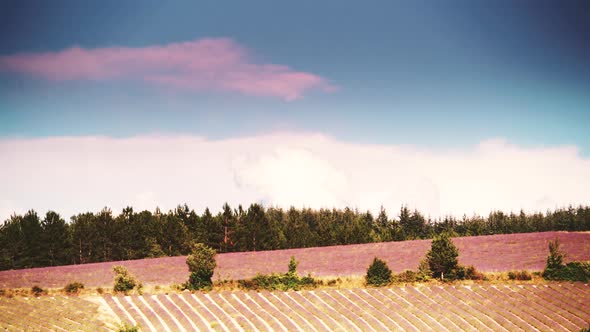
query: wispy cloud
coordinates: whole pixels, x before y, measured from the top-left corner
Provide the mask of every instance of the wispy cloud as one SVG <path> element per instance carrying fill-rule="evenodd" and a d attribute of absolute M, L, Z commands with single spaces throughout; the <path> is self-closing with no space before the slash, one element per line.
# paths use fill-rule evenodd
<path fill-rule="evenodd" d="M 199 91 L 206 90 L 230 91 L 251 95 L 280 97 L 286 100 L 293 100 L 301 97 L 310 90 L 315 89 L 330 91 L 336 89 L 323 78 L 312 73 L 296 71 L 284 65 L 254 63 L 246 49 L 229 39 L 203 39 L 195 41 L 137 48 L 121 47 L 113 47 L 89 49 L 74 47 L 56 52 L 0 56 L 0 70 L 28 74 L 58 81 L 75 80 L 101 80 L 130 79 L 179 88 Z"/>
<path fill-rule="evenodd" d="M 13 212 L 24 213 L 26 208 L 34 208 L 43 214 L 48 209 L 54 209 L 68 217 L 74 213 L 85 211 L 96 211 L 107 205 L 117 211 L 129 204 L 139 209 L 153 210 L 156 205 L 165 210 L 185 202 L 201 212 L 205 205 L 217 211 L 226 200 L 233 206 L 255 202 L 281 206 L 334 207 L 350 206 L 375 211 L 383 204 L 393 216 L 402 204 L 407 204 L 433 216 L 479 213 L 485 215 L 493 210 L 514 211 L 539 211 L 590 202 L 590 159 L 581 157 L 575 147 L 530 148 L 514 145 L 502 140 L 488 140 L 470 149 L 451 151 L 431 151 L 408 146 L 353 144 L 320 135 L 303 134 L 299 135 L 275 134 L 271 135 L 213 141 L 191 136 L 117 138 L 97 137 L 75 137 L 32 139 L 0 139 L 0 221 Z"/>

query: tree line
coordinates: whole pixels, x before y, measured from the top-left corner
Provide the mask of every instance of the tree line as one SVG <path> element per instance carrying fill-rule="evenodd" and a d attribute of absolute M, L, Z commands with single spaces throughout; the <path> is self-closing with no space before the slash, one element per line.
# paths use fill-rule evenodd
<path fill-rule="evenodd" d="M 402 206 L 397 218 L 390 218 L 383 207 L 376 217 L 369 212 L 361 212 L 355 209 L 325 209 L 264 207 L 259 204 L 252 204 L 245 210 L 241 205 L 233 209 L 226 203 L 218 214 L 213 215 L 208 208 L 200 215 L 185 204 L 165 213 L 157 209 L 153 212 L 147 210 L 136 212 L 129 206 L 116 216 L 108 207 L 97 213 L 88 212 L 75 215 L 67 222 L 56 212 L 50 211 L 42 218 L 33 209 L 22 215 L 13 215 L 0 226 L 0 270 L 137 259 L 153 257 L 185 255 L 189 253 L 192 243 L 203 243 L 221 253 L 310 247 L 431 238 L 444 232 L 459 236 L 465 236 L 553 231 L 590 231 L 590 207 L 584 206 L 563 208 L 543 213 L 506 213 L 498 211 L 490 213 L 487 217 L 477 216 L 457 218 L 450 216 L 438 219 L 427 218 L 418 211 Z"/>

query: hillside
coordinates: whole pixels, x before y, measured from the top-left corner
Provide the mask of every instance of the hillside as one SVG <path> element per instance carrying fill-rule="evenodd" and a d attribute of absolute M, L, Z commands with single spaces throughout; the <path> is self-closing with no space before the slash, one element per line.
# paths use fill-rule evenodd
<path fill-rule="evenodd" d="M 8 330 L 63 330 L 106 331 L 123 322 L 139 326 L 142 331 L 251 331 L 441 331 L 578 331 L 590 322 L 590 289 L 588 285 L 552 283 L 548 285 L 474 286 L 452 286 L 398 287 L 370 289 L 300 291 L 302 292 L 223 292 L 121 296 L 89 297 L 84 299 L 75 297 L 7 298 L 0 298 L 0 328 Z"/>
<path fill-rule="evenodd" d="M 385 260 L 394 271 L 401 271 L 405 269 L 415 269 L 429 248 L 431 240 L 393 242 L 269 251 L 221 254 L 217 256 L 218 264 L 214 278 L 237 279 L 252 277 L 257 273 L 285 272 L 290 256 L 295 256 L 300 263 L 298 269 L 300 274 L 310 273 L 315 276 L 338 276 L 363 275 L 372 259 L 377 256 Z M 560 239 L 563 251 L 567 254 L 566 261 L 579 260 L 590 260 L 590 232 L 547 232 L 453 238 L 454 242 L 459 249 L 459 263 L 466 265 L 474 265 L 479 271 L 488 272 L 526 269 L 531 270 L 543 270 L 548 252 L 547 245 L 550 240 Z M 124 265 L 146 285 L 167 285 L 186 281 L 188 274 L 184 256 L 138 260 L 5 271 L 0 271 L 0 288 L 30 287 L 36 285 L 43 287 L 63 287 L 67 282 L 78 281 L 89 287 L 112 287 L 113 275 L 111 269 L 113 265 Z"/>

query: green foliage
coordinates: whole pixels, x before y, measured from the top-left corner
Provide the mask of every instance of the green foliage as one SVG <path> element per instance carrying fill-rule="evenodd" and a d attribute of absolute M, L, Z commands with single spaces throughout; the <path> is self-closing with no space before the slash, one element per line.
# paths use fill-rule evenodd
<path fill-rule="evenodd" d="M 265 275 L 259 274 L 253 278 L 248 280 L 239 280 L 238 284 L 242 289 L 253 290 L 279 290 L 283 291 L 292 290 L 298 290 L 315 287 L 315 286 L 320 283 L 310 276 L 301 277 L 287 273 L 285 274 L 275 274 Z"/>
<path fill-rule="evenodd" d="M 322 283 L 309 275 L 304 277 L 299 277 L 296 268 L 298 264 L 294 257 L 291 257 L 289 264 L 289 271 L 284 274 L 271 274 L 269 275 L 257 274 L 254 278 L 246 280 L 239 280 L 238 284 L 240 288 L 250 290 L 279 290 L 283 291 L 292 290 L 297 290 L 313 288 Z"/>
<path fill-rule="evenodd" d="M 125 323 L 121 325 L 117 331 L 120 332 L 137 332 L 139 331 L 139 327 L 137 325 L 135 326 L 127 325 L 129 324 Z"/>
<path fill-rule="evenodd" d="M 207 289 L 212 286 L 212 278 L 216 264 L 215 256 L 217 251 L 201 243 L 196 243 L 192 245 L 191 255 L 190 253 L 187 257 L 186 262 L 191 273 L 188 281 L 185 285 L 185 288 L 193 290 Z"/>
<path fill-rule="evenodd" d="M 418 273 L 414 271 L 410 270 L 406 270 L 402 272 L 401 273 L 392 275 L 391 281 L 397 283 L 410 283 L 417 282 L 418 280 Z"/>
<path fill-rule="evenodd" d="M 560 249 L 560 244 L 559 239 L 555 239 L 554 241 L 550 241 L 549 244 L 549 249 L 550 253 L 548 257 L 547 256 L 547 261 L 546 268 L 549 269 L 555 269 L 559 268 L 563 265 L 563 261 L 565 257 L 565 255 Z"/>
<path fill-rule="evenodd" d="M 187 255 L 191 252 L 191 241 L 203 243 L 220 252 L 284 249 L 385 241 L 396 241 L 431 237 L 435 234 L 447 233 L 464 236 L 563 230 L 568 231 L 590 231 L 590 206 L 569 207 L 558 209 L 552 212 L 534 214 L 493 212 L 486 216 L 465 217 L 458 219 L 451 216 L 438 220 L 427 218 L 419 212 L 402 207 L 397 218 L 390 218 L 383 207 L 375 218 L 370 212 L 362 212 L 351 208 L 314 210 L 309 208 L 284 210 L 276 207 L 266 208 L 259 204 L 252 204 L 245 210 L 241 205 L 235 210 L 225 203 L 221 212 L 215 214 L 207 208 L 199 215 L 184 203 L 167 212 L 134 211 L 131 207 L 126 207 L 117 216 L 108 208 L 95 212 L 84 212 L 68 218 L 72 222 L 66 222 L 58 213 L 50 211 L 42 218 L 33 209 L 22 215 L 12 215 L 8 220 L 0 221 L 0 270 L 135 259 L 166 256 Z M 554 255 L 548 269 L 564 265 L 563 256 Z"/>
<path fill-rule="evenodd" d="M 37 297 L 43 295 L 45 292 L 46 291 L 37 285 L 34 285 L 31 289 L 32 294 Z"/>
<path fill-rule="evenodd" d="M 558 239 L 549 242 L 549 249 L 550 253 L 547 259 L 547 264 L 542 275 L 544 279 L 551 280 L 575 281 L 586 282 L 590 281 L 590 261 L 584 262 L 571 262 L 564 265 L 563 262 L 565 255 L 560 249 L 560 244 Z"/>
<path fill-rule="evenodd" d="M 584 328 L 581 329 L 580 332 L 590 332 L 590 324 L 588 327 Z"/>
<path fill-rule="evenodd" d="M 374 286 L 382 286 L 386 285 L 390 283 L 392 279 L 392 272 L 387 265 L 386 262 L 376 257 L 375 257 L 373 261 L 369 267 L 368 266 L 367 273 L 365 279 L 367 285 Z"/>
<path fill-rule="evenodd" d="M 543 277 L 548 280 L 571 281 L 577 281 L 586 283 L 586 282 L 590 281 L 590 260 L 585 262 L 571 262 L 561 266 L 557 268 L 547 269 L 543 272 Z"/>
<path fill-rule="evenodd" d="M 457 265 L 457 267 L 450 271 L 445 277 L 448 280 L 486 280 L 485 275 L 477 271 L 474 266 L 470 266 L 466 267 L 465 266 Z"/>
<path fill-rule="evenodd" d="M 114 286 L 113 290 L 116 292 L 120 292 L 126 294 L 136 288 L 139 293 L 141 290 L 141 285 L 135 277 L 130 273 L 129 274 L 128 270 L 123 266 L 118 265 L 113 267 L 113 271 L 115 272 Z"/>
<path fill-rule="evenodd" d="M 70 282 L 72 283 L 68 283 L 64 288 L 64 291 L 68 294 L 78 294 L 82 288 L 83 289 L 84 289 L 84 285 L 82 283 L 78 282 Z"/>
<path fill-rule="evenodd" d="M 292 255 L 288 266 L 288 274 L 297 275 L 297 271 L 296 271 L 298 264 L 298 263 L 295 259 Z"/>
<path fill-rule="evenodd" d="M 423 282 L 429 281 L 432 277 L 432 272 L 430 269 L 430 267 L 427 259 L 422 259 L 420 262 L 416 276 L 416 281 Z"/>
<path fill-rule="evenodd" d="M 431 248 L 426 255 L 429 267 L 433 274 L 433 277 L 444 279 L 446 275 L 447 278 L 452 280 L 457 273 L 453 273 L 458 267 L 458 250 L 453 243 L 450 237 L 445 233 L 432 239 Z"/>
<path fill-rule="evenodd" d="M 522 271 L 509 271 L 508 274 L 508 278 L 511 280 L 516 280 L 525 281 L 532 280 L 532 275 L 529 271 L 525 270 L 520 270 Z"/>

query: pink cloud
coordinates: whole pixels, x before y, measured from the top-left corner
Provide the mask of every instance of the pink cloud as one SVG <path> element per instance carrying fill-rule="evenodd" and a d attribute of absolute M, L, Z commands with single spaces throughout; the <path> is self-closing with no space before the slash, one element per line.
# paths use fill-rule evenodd
<path fill-rule="evenodd" d="M 329 92 L 336 89 L 323 78 L 311 73 L 296 71 L 286 66 L 270 64 L 258 64 L 252 62 L 246 50 L 230 39 L 202 39 L 196 41 L 138 48 L 116 47 L 89 49 L 74 47 L 56 52 L 0 56 L 0 70 L 28 74 L 56 81 L 77 80 L 104 80 L 123 79 L 140 80 L 154 84 L 198 91 L 207 90 L 232 91 L 250 95 L 281 97 L 286 100 L 292 100 L 302 97 L 305 92 L 314 89 L 318 89 Z"/>

